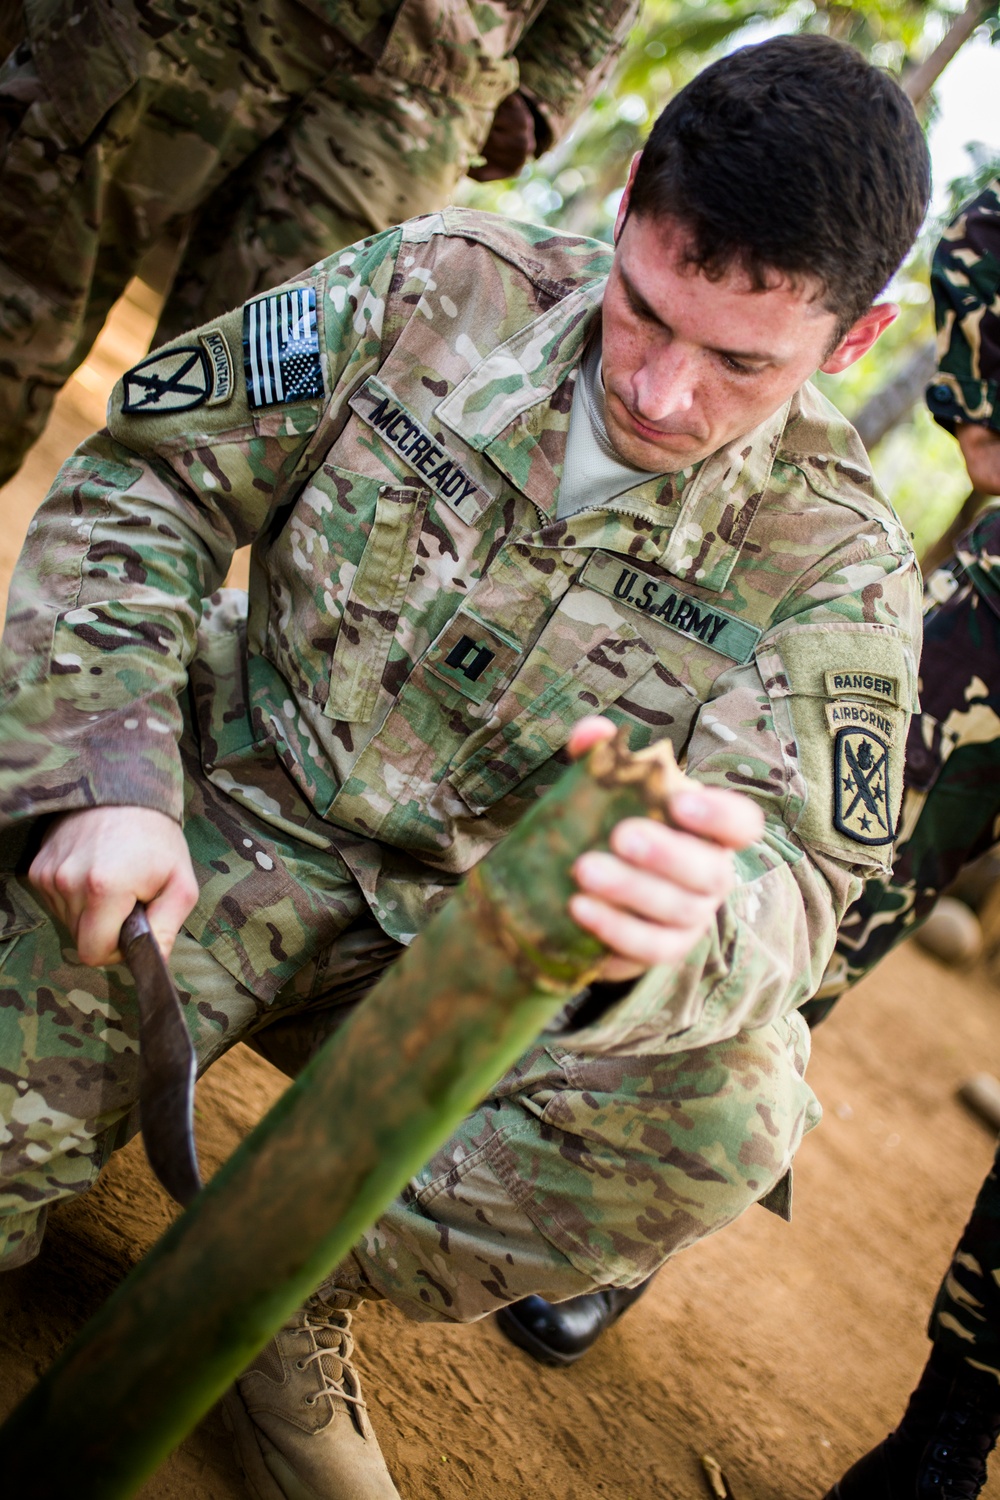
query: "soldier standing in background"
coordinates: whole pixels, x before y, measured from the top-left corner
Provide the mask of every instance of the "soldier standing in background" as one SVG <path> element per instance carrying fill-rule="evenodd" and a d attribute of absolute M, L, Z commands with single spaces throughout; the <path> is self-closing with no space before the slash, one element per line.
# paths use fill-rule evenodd
<path fill-rule="evenodd" d="M 0 74 L 0 485 L 11 477 L 42 430 L 57 392 L 88 353 L 111 307 L 151 245 L 167 233 L 185 245 L 153 344 L 158 346 L 360 238 L 447 203 L 480 152 L 486 157 L 473 174 L 490 179 L 516 173 L 528 157 L 549 147 L 586 106 L 612 67 L 638 11 L 639 0 L 279 0 L 269 4 L 120 0 L 25 0 L 20 36 Z"/>
<path fill-rule="evenodd" d="M 803 1008 L 813 1023 L 827 1013 L 842 993 L 930 914 L 938 896 L 970 862 L 996 845 L 1000 826 L 1000 511 L 990 508 L 959 542 L 954 559 L 928 578 L 919 714 L 912 720 L 906 750 L 905 795 L 892 877 L 871 879 L 841 926 L 834 960 L 816 1000 Z M 830 1491 L 825 1500 L 973 1500 L 987 1480 L 986 1461 L 1000 1432 L 1000 1147 L 941 1286 L 930 1316 L 931 1354 L 898 1428 L 854 1465 Z M 933 258 L 932 279 L 939 344 L 939 370 L 926 395 L 932 413 L 959 441 L 973 485 L 985 494 L 1000 494 L 1000 183 L 998 178 L 965 207 L 943 236 Z"/>
<path fill-rule="evenodd" d="M 357 1001 L 466 874 L 561 775 L 568 753 L 619 723 L 637 748 L 668 736 L 699 786 L 670 801 L 679 827 L 628 819 L 576 863 L 571 916 L 609 950 L 599 983 L 514 1065 L 240 1379 L 227 1405 L 254 1495 L 394 1497 L 351 1363 L 350 1316 L 366 1296 L 384 1296 L 417 1319 L 474 1320 L 532 1292 L 555 1298 L 642 1281 L 665 1259 L 760 1202 L 787 1218 L 790 1159 L 819 1110 L 803 1075 L 809 1036 L 796 1007 L 815 989 L 863 874 L 888 869 L 902 785 L 902 748 L 915 694 L 920 591 L 910 542 L 874 482 L 859 438 L 809 381 L 814 370 L 842 371 L 869 349 L 897 311 L 875 300 L 909 247 L 925 212 L 930 176 L 921 127 L 896 81 L 829 37 L 780 37 L 717 61 L 667 105 L 628 177 L 614 246 L 453 208 L 378 234 L 167 346 L 126 373 L 113 395 L 108 430 L 91 437 L 63 467 L 14 571 L 0 677 L 4 880 L 0 881 L 0 1253 L 9 1267 L 37 1254 L 49 1205 L 88 1186 L 136 1122 L 135 998 L 117 961 L 120 926 L 138 898 L 172 963 L 201 1067 L 275 1016 Z M 250 597 L 210 598 L 242 543 L 252 542 Z"/>

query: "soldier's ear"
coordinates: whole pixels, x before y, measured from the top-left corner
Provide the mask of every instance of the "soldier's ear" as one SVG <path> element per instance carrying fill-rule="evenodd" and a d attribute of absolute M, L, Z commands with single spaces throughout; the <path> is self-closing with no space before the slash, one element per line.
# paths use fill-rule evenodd
<path fill-rule="evenodd" d="M 614 228 L 614 243 L 617 244 L 619 238 L 626 219 L 632 186 L 641 157 L 642 152 L 638 152 L 632 157 L 628 178 L 619 205 Z"/>
<path fill-rule="evenodd" d="M 899 307 L 891 303 L 881 303 L 873 306 L 855 322 L 820 367 L 823 373 L 839 373 L 850 366 L 867 353 L 881 335 L 891 324 L 899 314 Z"/>

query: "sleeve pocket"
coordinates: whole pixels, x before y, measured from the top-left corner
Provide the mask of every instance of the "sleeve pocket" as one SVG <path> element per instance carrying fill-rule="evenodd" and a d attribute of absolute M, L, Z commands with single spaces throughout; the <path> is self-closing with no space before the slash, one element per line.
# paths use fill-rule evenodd
<path fill-rule="evenodd" d="M 889 868 L 901 800 L 906 731 L 910 714 L 916 706 L 916 667 L 909 641 L 889 628 L 847 623 L 793 626 L 766 638 L 757 649 L 757 661 L 770 701 L 790 784 L 789 824 L 804 844 L 852 864 Z"/>
<path fill-rule="evenodd" d="M 413 568 L 415 544 L 427 503 L 427 489 L 385 486 L 379 491 L 374 522 L 347 598 L 331 664 L 328 699 L 324 712 L 329 717 L 349 722 L 367 723 L 374 713 L 382 679 Z"/>

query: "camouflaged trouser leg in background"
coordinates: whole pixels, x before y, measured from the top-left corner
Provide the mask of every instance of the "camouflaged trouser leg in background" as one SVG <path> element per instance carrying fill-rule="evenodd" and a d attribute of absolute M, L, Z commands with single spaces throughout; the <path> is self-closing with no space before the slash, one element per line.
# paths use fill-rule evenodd
<path fill-rule="evenodd" d="M 311 264 L 379 230 L 449 204 L 468 165 L 488 133 L 493 104 L 475 109 L 411 80 L 389 77 L 376 69 L 369 74 L 339 75 L 318 86 L 289 121 L 251 156 L 201 212 L 193 225 L 153 341 L 160 345 L 296 275 Z"/>
<path fill-rule="evenodd" d="M 938 1293 L 931 1315 L 928 1332 L 935 1344 L 967 1362 L 971 1368 L 993 1374 L 1000 1383 L 1000 1149 L 998 1145 L 997 1155 L 977 1197 L 972 1213 Z"/>
<path fill-rule="evenodd" d="M 211 199 L 230 173 L 279 127 L 296 103 L 336 64 L 350 67 L 355 50 L 292 0 L 274 0 L 269 6 L 176 4 L 166 0 L 153 9 L 121 10 L 128 45 L 117 43 L 101 6 L 51 6 L 53 35 L 27 38 L 0 65 L 0 485 L 10 478 L 45 425 L 55 395 L 85 357 L 111 308 L 148 248 L 165 232 L 182 234 L 189 218 Z M 46 10 L 38 7 L 35 23 L 44 33 Z"/>
<path fill-rule="evenodd" d="M 44 427 L 55 396 L 83 359 L 147 249 L 166 233 L 184 243 L 180 267 L 153 342 L 156 346 L 222 313 L 377 229 L 445 205 L 488 134 L 494 110 L 512 75 L 506 66 L 482 70 L 474 89 L 456 97 L 458 78 L 423 85 L 419 64 L 384 74 L 343 36 L 292 0 L 272 0 L 268 6 L 163 0 L 154 8 L 120 6 L 128 46 L 117 45 L 100 8 L 55 6 L 52 38 L 23 40 L 0 67 L 0 485 L 11 477 Z"/>
<path fill-rule="evenodd" d="M 556 1301 L 611 1285 L 634 1285 L 650 1276 L 669 1256 L 729 1223 L 781 1182 L 804 1132 L 817 1123 L 821 1111 L 803 1076 L 809 1036 L 799 1015 L 690 1053 L 621 1057 L 582 1056 L 552 1042 L 529 1051 L 416 1177 L 361 1242 L 337 1279 L 362 1290 L 366 1282 L 416 1320 L 472 1321 L 533 1292 Z"/>

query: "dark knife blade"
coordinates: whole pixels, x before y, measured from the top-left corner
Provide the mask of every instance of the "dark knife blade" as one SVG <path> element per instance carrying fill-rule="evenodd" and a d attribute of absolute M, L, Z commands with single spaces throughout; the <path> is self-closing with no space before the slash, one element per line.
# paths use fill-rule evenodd
<path fill-rule="evenodd" d="M 140 1122 L 147 1157 L 157 1178 L 176 1201 L 186 1207 L 202 1187 L 193 1132 L 193 1113 L 196 1058 L 177 991 L 148 922 L 145 905 L 138 901 L 121 928 L 121 948 L 136 985 L 140 1023 Z"/>

